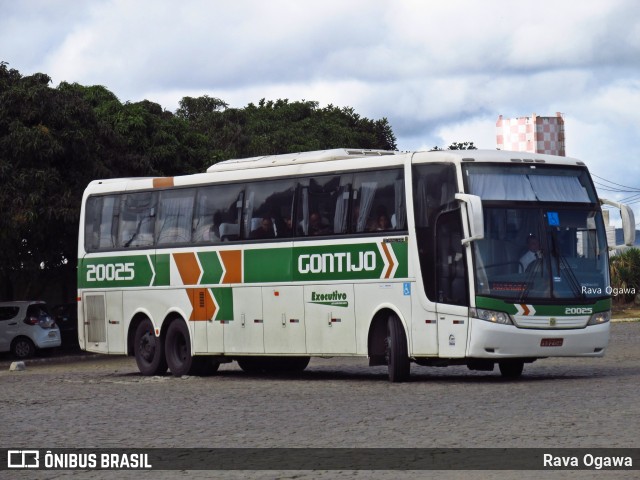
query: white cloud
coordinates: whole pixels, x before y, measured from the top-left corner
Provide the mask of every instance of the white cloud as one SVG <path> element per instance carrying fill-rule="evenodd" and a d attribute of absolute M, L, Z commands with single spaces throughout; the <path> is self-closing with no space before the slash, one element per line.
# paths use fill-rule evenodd
<path fill-rule="evenodd" d="M 104 0 L 78 3 L 74 0 L 33 0 L 22 2 L 3 2 L 0 24 L 0 58 L 25 74 L 42 71 L 55 80 L 104 85 L 123 101 L 150 99 L 173 111 L 183 96 L 213 95 L 238 108 L 262 98 L 304 99 L 353 108 L 360 114 L 372 118 L 388 117 L 402 149 L 441 147 L 455 141 L 474 141 L 477 146 L 495 148 L 495 121 L 498 116 L 553 115 L 558 111 L 565 113 L 568 153 L 582 158 L 603 174 L 640 182 L 636 164 L 640 155 L 640 81 L 640 13 L 634 0 L 583 0 L 579 3 L 544 0 L 525 6 L 511 0 L 426 2 L 417 0 L 307 0 L 303 3 L 290 0 L 215 2 L 207 0 L 137 0 Z"/>

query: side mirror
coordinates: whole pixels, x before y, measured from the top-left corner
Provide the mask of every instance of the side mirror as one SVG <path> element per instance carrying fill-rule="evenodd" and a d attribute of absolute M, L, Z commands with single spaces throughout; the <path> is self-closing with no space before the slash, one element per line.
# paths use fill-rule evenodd
<path fill-rule="evenodd" d="M 635 226 L 635 219 L 633 211 L 628 205 L 606 199 L 600 199 L 601 205 L 609 205 L 618 208 L 620 212 L 622 222 L 624 241 L 624 245 L 629 246 L 633 246 L 635 243 L 635 235 L 636 231 Z"/>
<path fill-rule="evenodd" d="M 476 240 L 480 240 L 484 238 L 484 222 L 482 202 L 480 197 L 476 195 L 458 193 L 454 195 L 457 200 L 465 203 L 467 207 L 467 213 L 470 236 L 461 240 L 463 245 Z"/>

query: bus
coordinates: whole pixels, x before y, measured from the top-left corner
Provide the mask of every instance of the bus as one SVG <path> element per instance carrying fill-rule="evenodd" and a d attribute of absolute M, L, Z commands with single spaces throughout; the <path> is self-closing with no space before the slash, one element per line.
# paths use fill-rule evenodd
<path fill-rule="evenodd" d="M 601 204 L 619 208 L 626 244 L 634 244 L 635 224 L 630 207 L 598 198 L 586 165 L 577 159 L 528 153 L 484 150 L 409 152 L 350 149 L 338 149 L 221 161 L 199 174 L 158 178 L 128 178 L 91 181 L 83 195 L 79 235 L 78 278 L 78 337 L 82 349 L 93 352 L 133 356 L 142 375 L 160 375 L 169 370 L 175 376 L 216 372 L 220 364 L 235 361 L 246 372 L 300 372 L 312 357 L 356 356 L 366 358 L 370 366 L 386 366 L 392 383 L 409 380 L 411 363 L 426 366 L 466 365 L 470 370 L 493 371 L 497 365 L 502 377 L 520 377 L 525 364 L 546 357 L 598 357 L 604 355 L 610 336 L 611 302 L 607 242 Z"/>

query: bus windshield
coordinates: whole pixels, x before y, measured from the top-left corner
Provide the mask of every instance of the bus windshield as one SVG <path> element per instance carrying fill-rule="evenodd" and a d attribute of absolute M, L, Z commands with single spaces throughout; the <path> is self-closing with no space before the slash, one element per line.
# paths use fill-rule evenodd
<path fill-rule="evenodd" d="M 484 239 L 474 242 L 474 273 L 477 295 L 500 298 L 518 303 L 543 302 L 580 302 L 608 296 L 609 279 L 606 237 L 601 213 L 596 203 L 596 197 L 585 169 L 519 166 L 515 168 L 475 165 L 467 169 L 467 182 L 470 193 L 483 197 L 485 233 Z"/>

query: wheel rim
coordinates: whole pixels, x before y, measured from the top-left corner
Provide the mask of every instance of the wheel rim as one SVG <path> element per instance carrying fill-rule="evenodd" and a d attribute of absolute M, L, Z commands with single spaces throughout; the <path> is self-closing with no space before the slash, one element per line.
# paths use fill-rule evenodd
<path fill-rule="evenodd" d="M 385 339 L 385 352 L 384 354 L 387 365 L 391 364 L 392 352 L 391 353 L 392 348 L 391 333 L 389 327 L 387 327 L 387 335 Z"/>
<path fill-rule="evenodd" d="M 15 352 L 16 356 L 20 358 L 24 358 L 28 356 L 30 353 L 31 349 L 29 344 L 25 341 L 18 341 L 15 346 Z"/>
<path fill-rule="evenodd" d="M 177 333 L 173 341 L 172 348 L 172 355 L 176 362 L 183 365 L 186 361 L 190 352 L 187 346 L 187 341 L 184 335 Z"/>
<path fill-rule="evenodd" d="M 176 340 L 176 353 L 177 357 L 181 363 L 185 362 L 187 358 L 187 346 L 186 339 L 181 334 Z"/>
<path fill-rule="evenodd" d="M 145 361 L 149 363 L 153 361 L 155 355 L 156 345 L 156 340 L 155 335 L 148 331 L 146 331 L 141 337 L 139 343 L 139 349 L 141 358 Z"/>

